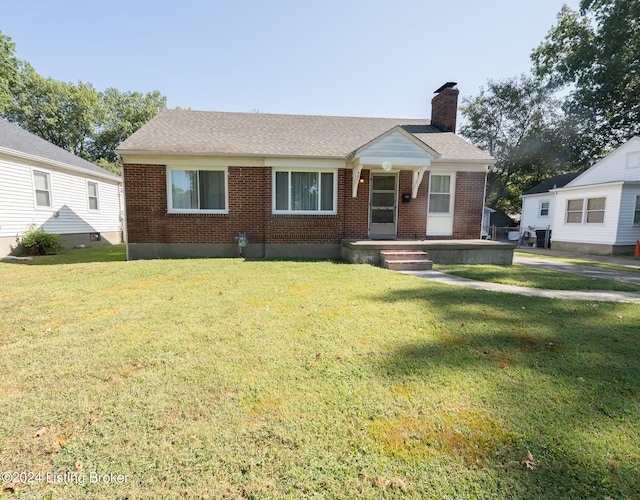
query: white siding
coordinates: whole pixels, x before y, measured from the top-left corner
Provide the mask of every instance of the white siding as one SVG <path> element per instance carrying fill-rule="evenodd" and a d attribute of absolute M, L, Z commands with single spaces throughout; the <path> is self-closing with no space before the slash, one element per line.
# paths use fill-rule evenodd
<path fill-rule="evenodd" d="M 429 166 L 434 157 L 422 147 L 414 142 L 397 130 L 369 144 L 355 155 L 361 165 L 379 165 L 387 161 L 396 166 L 407 166 L 411 165 L 420 166 Z"/>
<path fill-rule="evenodd" d="M 524 230 L 531 226 L 537 229 L 545 229 L 552 225 L 553 219 L 555 195 L 548 192 L 546 193 L 527 195 L 522 197 L 522 206 L 520 228 Z M 548 216 L 540 216 L 540 204 L 543 202 L 549 202 L 549 209 Z"/>
<path fill-rule="evenodd" d="M 636 136 L 631 139 L 569 183 L 566 187 L 582 186 L 617 181 L 640 181 L 640 166 L 628 166 L 626 157 L 630 154 L 637 157 L 636 153 L 640 152 L 640 136 Z"/>
<path fill-rule="evenodd" d="M 23 234 L 30 224 L 34 224 L 38 227 L 42 226 L 46 231 L 64 234 L 121 231 L 120 215 L 121 211 L 119 189 L 119 184 L 94 177 L 87 171 L 87 176 L 51 168 L 41 165 L 33 166 L 22 161 L 3 156 L 0 160 L 0 237 L 15 237 Z M 50 187 L 52 208 L 35 207 L 32 169 L 50 173 Z M 99 196 L 99 211 L 89 211 L 87 184 L 88 179 L 98 184 Z"/>
<path fill-rule="evenodd" d="M 640 226 L 633 224 L 634 218 L 636 197 L 640 195 L 640 184 L 633 186 L 624 186 L 621 197 L 619 223 L 616 244 L 621 245 L 631 245 L 640 239 Z"/>
<path fill-rule="evenodd" d="M 621 184 L 612 185 L 586 186 L 580 189 L 562 189 L 557 192 L 552 228 L 553 228 L 552 241 L 572 242 L 602 244 L 615 244 L 616 240 L 621 197 Z M 582 223 L 566 224 L 565 217 L 567 200 L 584 199 L 585 206 L 587 198 L 600 198 L 605 196 L 606 200 L 604 219 L 604 223 L 598 224 L 587 224 L 583 219 Z"/>

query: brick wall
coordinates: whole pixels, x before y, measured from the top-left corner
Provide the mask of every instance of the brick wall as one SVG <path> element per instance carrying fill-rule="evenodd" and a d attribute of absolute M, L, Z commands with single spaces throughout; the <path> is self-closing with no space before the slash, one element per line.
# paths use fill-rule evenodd
<path fill-rule="evenodd" d="M 240 232 L 249 233 L 251 243 L 304 243 L 309 244 L 340 243 L 344 230 L 344 218 L 338 216 L 312 215 L 273 215 L 271 194 L 272 172 L 270 168 L 245 167 L 228 167 L 228 178 L 229 214 L 167 214 L 166 166 L 162 165 L 140 165 L 128 164 L 124 166 L 129 243 L 235 243 L 234 237 Z M 344 213 L 345 170 L 338 170 L 338 213 Z"/>
<path fill-rule="evenodd" d="M 411 194 L 412 190 L 413 174 L 411 171 L 401 171 L 399 175 L 399 191 L 397 235 L 398 238 L 419 239 L 425 239 L 426 227 L 428 189 L 428 175 L 425 175 L 421 184 L 418 190 L 418 195 L 415 199 L 411 198 L 410 202 L 402 202 L 402 197 L 403 193 L 407 193 Z"/>
<path fill-rule="evenodd" d="M 456 188 L 454 206 L 453 235 L 453 239 L 476 239 L 480 238 L 484 202 L 486 173 L 482 172 L 458 172 L 456 176 Z"/>
<path fill-rule="evenodd" d="M 344 238 L 351 239 L 368 239 L 369 200 L 370 194 L 370 171 L 362 169 L 360 178 L 361 182 L 358 187 L 357 198 L 352 197 L 352 170 L 345 170 L 344 182 L 345 186 L 343 195 L 344 217 Z"/>
<path fill-rule="evenodd" d="M 279 244 L 293 243 L 316 244 L 337 244 L 344 238 L 368 238 L 370 175 L 368 170 L 362 171 L 357 197 L 352 198 L 352 170 L 338 169 L 338 215 L 272 215 L 272 172 L 270 168 L 248 167 L 228 167 L 229 214 L 167 214 L 166 166 L 162 165 L 148 165 L 126 164 L 124 168 L 128 235 L 130 243 L 235 243 L 234 237 L 240 232 L 249 232 L 251 243 Z M 457 174 L 454 213 L 453 238 L 468 239 L 479 238 L 484 200 L 484 188 L 485 174 L 461 172 Z M 398 202 L 398 238 L 424 238 L 426 230 L 428 187 L 428 176 L 425 175 L 416 198 L 407 203 Z M 411 193 L 412 171 L 401 171 L 399 181 L 399 198 L 404 193 Z"/>

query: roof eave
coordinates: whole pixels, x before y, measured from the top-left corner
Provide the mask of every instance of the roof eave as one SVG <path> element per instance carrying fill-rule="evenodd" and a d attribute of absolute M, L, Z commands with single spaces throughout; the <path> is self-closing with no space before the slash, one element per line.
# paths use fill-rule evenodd
<path fill-rule="evenodd" d="M 50 159 L 36 155 L 0 146 L 0 154 L 17 157 L 32 162 L 37 162 L 45 164 L 55 168 L 58 168 L 88 175 L 122 183 L 122 178 L 114 174 L 98 172 L 55 160 Z"/>

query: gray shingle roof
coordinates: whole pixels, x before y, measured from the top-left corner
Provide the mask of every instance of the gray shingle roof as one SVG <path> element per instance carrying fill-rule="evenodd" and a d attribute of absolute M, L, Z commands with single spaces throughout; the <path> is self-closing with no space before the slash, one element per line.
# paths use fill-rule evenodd
<path fill-rule="evenodd" d="M 209 112 L 165 109 L 116 148 L 119 154 L 136 153 L 161 153 L 210 155 L 344 158 L 360 147 L 398 125 L 403 127 L 439 153 L 442 160 L 481 160 L 491 163 L 493 158 L 453 133 L 444 133 L 430 125 L 430 120 L 269 114 L 252 113 Z"/>
<path fill-rule="evenodd" d="M 35 156 L 45 161 L 53 161 L 65 164 L 86 170 L 90 172 L 104 176 L 109 176 L 120 181 L 121 178 L 96 165 L 77 156 L 5 120 L 0 119 L 0 147 L 19 152 Z"/>
<path fill-rule="evenodd" d="M 524 193 L 524 195 L 536 194 L 540 194 L 548 192 L 552 189 L 557 188 L 563 187 L 578 176 L 580 172 L 575 173 L 563 174 L 554 176 L 546 180 Z"/>

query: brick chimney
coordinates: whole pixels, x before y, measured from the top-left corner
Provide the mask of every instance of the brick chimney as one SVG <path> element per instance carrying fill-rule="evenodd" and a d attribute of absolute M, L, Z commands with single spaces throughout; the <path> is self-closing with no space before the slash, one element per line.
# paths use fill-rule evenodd
<path fill-rule="evenodd" d="M 435 91 L 436 95 L 431 102 L 432 111 L 431 118 L 431 124 L 444 132 L 456 132 L 456 125 L 457 105 L 459 90 L 455 88 L 456 82 L 447 82 Z"/>

